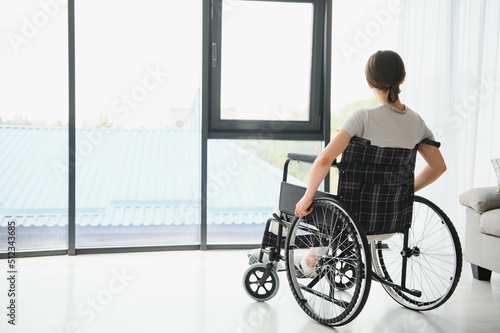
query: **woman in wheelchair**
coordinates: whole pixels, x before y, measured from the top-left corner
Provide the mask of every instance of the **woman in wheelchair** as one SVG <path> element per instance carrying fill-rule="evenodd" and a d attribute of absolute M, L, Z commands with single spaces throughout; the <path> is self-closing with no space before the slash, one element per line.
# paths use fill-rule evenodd
<path fill-rule="evenodd" d="M 432 133 L 418 114 L 403 104 L 399 98 L 400 86 L 405 79 L 405 69 L 401 57 L 393 51 L 378 51 L 369 58 L 365 70 L 367 82 L 381 104 L 373 108 L 357 110 L 346 119 L 325 149 L 317 156 L 289 153 L 284 166 L 279 202 L 279 211 L 268 220 L 261 247 L 244 276 L 243 283 L 248 296 L 258 301 L 266 301 L 275 296 L 280 283 L 276 271 L 280 260 L 284 260 L 287 278 L 294 298 L 307 315 L 322 324 L 336 326 L 347 324 L 359 315 L 367 300 L 372 280 L 379 282 L 392 299 L 407 308 L 419 311 L 435 309 L 447 301 L 457 286 L 462 269 L 462 253 L 459 238 L 451 221 L 439 207 L 430 201 L 414 194 L 440 177 L 446 171 L 446 164 Z M 312 163 L 306 188 L 287 182 L 288 166 L 290 161 Z M 332 167 L 339 169 L 339 181 L 336 195 L 317 190 Z M 427 163 L 415 177 L 414 172 L 417 151 Z M 335 161 L 342 154 L 340 162 Z"/>
<path fill-rule="evenodd" d="M 306 192 L 296 206 L 295 215 L 302 217 L 310 213 L 310 207 L 317 189 L 329 171 L 333 162 L 346 148 L 352 137 L 356 136 L 370 140 L 371 144 L 380 147 L 391 147 L 412 149 L 425 138 L 434 139 L 433 135 L 419 115 L 403 104 L 399 98 L 400 91 L 399 87 L 405 79 L 405 70 L 403 61 L 398 54 L 392 51 L 379 51 L 370 57 L 366 65 L 365 73 L 368 84 L 381 104 L 373 109 L 360 109 L 349 116 L 340 127 L 333 139 L 316 159 L 311 168 Z M 422 145 L 417 149 L 427 163 L 426 167 L 415 177 L 415 192 L 430 184 L 445 172 L 446 165 L 438 147 L 426 145 Z"/>
<path fill-rule="evenodd" d="M 368 84 L 381 104 L 375 108 L 358 110 L 349 116 L 340 127 L 331 141 L 316 159 L 311 167 L 306 191 L 304 195 L 296 205 L 295 216 L 303 217 L 311 213 L 311 206 L 318 188 L 330 170 L 332 164 L 344 151 L 354 136 L 369 140 L 374 146 L 412 149 L 424 139 L 434 139 L 433 135 L 419 115 L 402 103 L 399 98 L 400 86 L 405 80 L 405 69 L 403 61 L 395 51 L 386 50 L 377 52 L 370 57 L 366 65 L 365 73 Z M 442 175 L 447 168 L 439 147 L 423 144 L 418 146 L 418 151 L 427 164 L 415 178 L 414 193 L 430 184 Z M 310 272 L 318 255 L 312 250 L 307 257 L 302 258 L 301 263 L 304 272 Z M 385 238 L 381 235 L 377 239 Z"/>

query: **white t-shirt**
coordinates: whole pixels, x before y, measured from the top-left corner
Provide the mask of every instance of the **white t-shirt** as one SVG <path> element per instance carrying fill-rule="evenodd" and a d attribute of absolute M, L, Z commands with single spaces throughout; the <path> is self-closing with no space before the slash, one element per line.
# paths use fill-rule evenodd
<path fill-rule="evenodd" d="M 343 123 L 339 129 L 343 129 L 351 135 L 361 137 L 370 140 L 372 145 L 380 147 L 387 147 L 413 149 L 421 140 L 428 138 L 434 140 L 433 134 L 426 125 L 422 118 L 415 112 L 406 106 L 404 111 L 400 111 L 392 106 L 384 103 L 373 108 L 364 109 L 360 109 L 352 113 Z"/>

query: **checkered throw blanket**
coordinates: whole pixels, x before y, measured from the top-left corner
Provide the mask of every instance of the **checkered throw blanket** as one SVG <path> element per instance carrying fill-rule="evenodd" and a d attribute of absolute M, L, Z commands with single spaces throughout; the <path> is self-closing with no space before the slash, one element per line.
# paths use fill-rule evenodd
<path fill-rule="evenodd" d="M 414 173 L 416 154 L 417 149 L 391 148 L 383 148 L 352 141 L 342 155 L 339 165 L 340 177 L 338 193 L 339 198 L 358 218 L 367 235 L 401 232 L 411 224 L 413 207 L 414 185 Z"/>

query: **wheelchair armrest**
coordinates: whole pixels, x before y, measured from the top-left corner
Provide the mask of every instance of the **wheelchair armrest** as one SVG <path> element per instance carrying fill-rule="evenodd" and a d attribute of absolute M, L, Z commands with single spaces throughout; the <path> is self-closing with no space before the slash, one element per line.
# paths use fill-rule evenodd
<path fill-rule="evenodd" d="M 350 142 L 354 142 L 366 145 L 371 145 L 371 141 L 367 139 L 356 136 L 353 136 L 350 141 Z"/>
<path fill-rule="evenodd" d="M 317 156 L 317 155 L 304 154 L 292 153 L 288 153 L 287 157 L 291 160 L 301 162 L 311 163 L 312 164 L 315 160 Z"/>
<path fill-rule="evenodd" d="M 287 156 L 289 160 L 293 160 L 294 161 L 310 163 L 310 164 L 314 163 L 315 159 L 316 159 L 317 155 L 302 154 L 293 153 L 289 153 Z M 355 142 L 366 145 L 371 145 L 371 141 L 360 137 L 355 136 L 351 138 L 351 142 Z M 337 165 L 337 161 L 335 159 L 332 164 L 333 166 Z"/>
<path fill-rule="evenodd" d="M 441 143 L 437 141 L 426 138 L 427 139 L 423 139 L 419 144 L 425 144 L 437 147 L 438 149 L 441 145 Z"/>
<path fill-rule="evenodd" d="M 317 155 L 304 154 L 292 153 L 288 153 L 287 157 L 290 160 L 301 162 L 310 163 L 310 164 L 314 163 L 315 159 L 316 159 Z M 337 165 L 337 161 L 335 159 L 332 164 L 333 166 Z"/>

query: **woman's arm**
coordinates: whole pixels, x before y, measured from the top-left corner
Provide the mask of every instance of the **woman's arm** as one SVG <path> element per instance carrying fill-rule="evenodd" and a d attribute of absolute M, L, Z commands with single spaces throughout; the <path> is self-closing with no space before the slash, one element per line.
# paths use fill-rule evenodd
<path fill-rule="evenodd" d="M 447 168 L 443 157 L 440 151 L 437 147 L 425 144 L 421 144 L 418 149 L 418 151 L 427 163 L 427 164 L 418 174 L 415 179 L 414 188 L 415 193 L 433 182 L 441 176 L 445 172 Z"/>
<path fill-rule="evenodd" d="M 313 164 L 309 173 L 308 183 L 306 191 L 304 195 L 296 205 L 295 212 L 295 216 L 302 217 L 308 215 L 311 211 L 310 207 L 314 199 L 314 195 L 315 195 L 319 186 L 328 173 L 334 160 L 344 151 L 350 142 L 351 136 L 349 133 L 343 130 L 339 130 L 327 146 L 318 156 Z"/>

